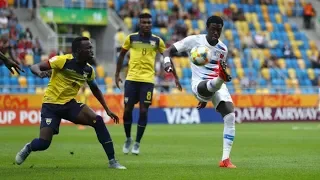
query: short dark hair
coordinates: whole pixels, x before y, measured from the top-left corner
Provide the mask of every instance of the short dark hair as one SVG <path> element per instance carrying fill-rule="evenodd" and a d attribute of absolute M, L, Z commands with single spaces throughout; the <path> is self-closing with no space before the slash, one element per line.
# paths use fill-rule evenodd
<path fill-rule="evenodd" d="M 77 52 L 81 45 L 81 42 L 84 41 L 89 40 L 89 38 L 85 37 L 83 37 L 79 36 L 81 37 L 76 37 L 72 42 L 72 52 L 75 53 Z"/>
<path fill-rule="evenodd" d="M 210 24 L 213 23 L 217 24 L 221 24 L 223 28 L 224 23 L 222 18 L 219 16 L 214 15 L 212 16 L 207 19 L 206 25 L 208 28 Z"/>
<path fill-rule="evenodd" d="M 139 15 L 140 20 L 142 18 L 152 18 L 152 15 L 148 13 L 143 13 Z"/>

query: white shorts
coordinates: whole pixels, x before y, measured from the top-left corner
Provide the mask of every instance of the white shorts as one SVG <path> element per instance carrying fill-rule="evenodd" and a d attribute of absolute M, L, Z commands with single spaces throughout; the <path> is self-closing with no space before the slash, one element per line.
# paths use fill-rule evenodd
<path fill-rule="evenodd" d="M 198 91 L 197 90 L 198 84 L 203 80 L 192 80 L 192 90 L 195 96 L 199 101 L 206 102 L 212 101 L 213 104 L 216 109 L 217 107 L 221 101 L 229 102 L 233 102 L 230 94 L 225 84 L 226 83 L 222 84 L 221 88 L 217 91 L 211 96 L 210 97 L 206 97 L 199 95 Z"/>

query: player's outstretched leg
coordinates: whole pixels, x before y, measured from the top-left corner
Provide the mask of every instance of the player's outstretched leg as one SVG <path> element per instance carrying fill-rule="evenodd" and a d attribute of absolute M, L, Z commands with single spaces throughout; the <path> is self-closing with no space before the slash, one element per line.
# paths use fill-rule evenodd
<path fill-rule="evenodd" d="M 33 151 L 43 151 L 47 149 L 50 146 L 53 134 L 53 132 L 52 128 L 48 127 L 42 127 L 40 131 L 40 137 L 38 138 L 33 139 L 31 142 L 26 144 L 16 155 L 15 160 L 16 164 L 20 165 L 21 164 L 24 162 L 31 153 Z"/>
<path fill-rule="evenodd" d="M 124 123 L 124 131 L 125 129 L 126 138 L 125 142 L 123 146 L 123 153 L 128 154 L 130 150 L 130 147 L 132 143 L 131 133 L 132 121 L 132 113 L 134 106 L 134 104 L 127 104 L 126 103 L 123 117 Z"/>
<path fill-rule="evenodd" d="M 102 117 L 98 115 L 91 109 L 88 106 L 84 105 L 79 114 L 74 122 L 76 124 L 88 125 L 94 128 L 95 131 L 98 139 L 102 146 L 109 160 L 109 168 L 120 169 L 127 169 L 116 161 L 113 143 L 109 132 L 105 125 L 105 124 Z"/>
<path fill-rule="evenodd" d="M 232 168 L 236 168 L 236 166 L 231 163 L 230 158 L 230 153 L 232 148 L 233 142 L 235 135 L 235 118 L 234 107 L 232 102 L 225 102 L 223 101 L 222 103 L 221 101 L 217 107 L 217 109 L 221 114 L 224 120 L 223 142 L 223 152 L 222 159 L 219 166 L 221 167 Z"/>
<path fill-rule="evenodd" d="M 138 123 L 137 128 L 136 141 L 134 145 L 133 146 L 131 153 L 137 155 L 140 153 L 140 142 L 142 138 L 147 124 L 147 120 L 148 110 L 149 105 L 144 103 L 140 103 L 140 111 Z"/>
<path fill-rule="evenodd" d="M 198 93 L 202 96 L 207 97 L 208 97 L 212 96 L 212 94 L 220 89 L 224 82 L 230 82 L 232 78 L 231 77 L 227 72 L 227 65 L 226 60 L 222 60 L 218 62 L 219 66 L 219 68 L 217 72 L 218 73 L 217 77 L 210 80 L 200 82 L 197 88 Z"/>

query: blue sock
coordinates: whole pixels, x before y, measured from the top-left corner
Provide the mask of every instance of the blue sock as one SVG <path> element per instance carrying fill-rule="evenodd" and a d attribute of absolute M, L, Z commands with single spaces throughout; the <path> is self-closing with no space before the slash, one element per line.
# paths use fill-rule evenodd
<path fill-rule="evenodd" d="M 130 138 L 131 136 L 132 119 L 132 111 L 125 111 L 124 114 L 123 118 L 124 122 L 124 127 L 125 133 L 127 138 Z"/>
<path fill-rule="evenodd" d="M 138 125 L 137 127 L 136 142 L 140 143 L 141 140 L 143 136 L 147 123 L 147 112 L 141 112 L 139 116 Z"/>
<path fill-rule="evenodd" d="M 52 141 L 48 141 L 40 138 L 34 138 L 36 139 L 32 139 L 34 140 L 30 143 L 29 148 L 32 151 L 41 151 L 45 150 L 50 146 L 51 142 Z"/>
<path fill-rule="evenodd" d="M 114 153 L 114 149 L 112 140 L 108 131 L 105 125 L 102 117 L 100 116 L 96 116 L 96 121 L 93 126 L 93 127 L 95 130 L 97 137 L 99 141 L 102 145 L 104 149 L 106 154 L 107 154 L 109 160 L 113 159 L 115 158 Z"/>

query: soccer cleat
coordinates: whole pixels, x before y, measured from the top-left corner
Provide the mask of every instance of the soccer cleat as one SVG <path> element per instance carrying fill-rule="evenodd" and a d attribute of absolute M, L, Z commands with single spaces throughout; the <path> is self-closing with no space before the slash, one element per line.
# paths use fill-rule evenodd
<path fill-rule="evenodd" d="M 231 168 L 236 168 L 236 166 L 231 163 L 230 158 L 228 158 L 226 159 L 222 161 L 221 160 L 219 165 L 220 167 Z"/>
<path fill-rule="evenodd" d="M 124 154 L 128 154 L 130 150 L 131 142 L 132 144 L 132 139 L 131 138 L 127 138 L 127 139 L 124 144 L 123 147 L 123 152 Z"/>
<path fill-rule="evenodd" d="M 29 147 L 30 143 L 28 143 L 16 154 L 15 161 L 17 165 L 19 165 L 23 163 L 27 158 L 30 154 L 31 153 L 31 149 Z"/>
<path fill-rule="evenodd" d="M 114 159 L 113 159 L 109 161 L 109 168 L 116 169 L 128 169 L 124 166 L 123 166 L 118 162 Z"/>
<path fill-rule="evenodd" d="M 219 70 L 219 77 L 225 81 L 226 82 L 230 82 L 232 78 L 227 72 L 227 64 L 226 60 L 220 60 L 219 62 L 218 60 Z"/>
<path fill-rule="evenodd" d="M 132 150 L 131 151 L 132 154 L 138 155 L 140 151 L 140 143 L 136 142 L 133 146 Z"/>

